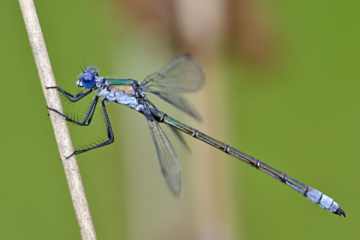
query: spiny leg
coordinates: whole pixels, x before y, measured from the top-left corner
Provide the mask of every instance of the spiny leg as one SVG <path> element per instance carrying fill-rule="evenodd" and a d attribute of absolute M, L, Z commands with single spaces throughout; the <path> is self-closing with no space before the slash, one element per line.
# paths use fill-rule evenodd
<path fill-rule="evenodd" d="M 81 126 L 87 126 L 91 123 L 93 116 L 95 112 L 96 107 L 99 97 L 97 96 L 95 96 L 85 116 L 83 120 L 79 121 L 66 115 L 67 114 L 62 113 L 59 111 L 53 108 L 48 107 L 48 111 L 49 110 L 58 114 L 65 118 L 67 121 L 74 123 Z"/>
<path fill-rule="evenodd" d="M 57 90 L 70 101 L 72 102 L 76 102 L 80 100 L 84 97 L 86 96 L 94 90 L 91 89 L 85 92 L 81 92 L 77 94 L 74 95 L 61 88 L 57 86 L 52 86 L 50 87 L 46 87 L 46 89 L 55 89 Z"/>
<path fill-rule="evenodd" d="M 114 136 L 110 120 L 107 112 L 105 102 L 106 104 L 106 100 L 102 100 L 101 102 L 103 113 L 105 123 L 107 131 L 107 136 L 108 138 L 104 141 L 102 142 L 89 147 L 83 148 L 76 150 L 70 155 L 65 158 L 67 159 L 73 156 L 73 155 L 77 155 L 85 152 L 99 148 L 110 144 L 114 142 Z"/>

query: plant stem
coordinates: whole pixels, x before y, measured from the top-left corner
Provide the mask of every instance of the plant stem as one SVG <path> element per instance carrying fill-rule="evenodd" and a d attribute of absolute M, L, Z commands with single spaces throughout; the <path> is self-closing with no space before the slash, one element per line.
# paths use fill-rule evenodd
<path fill-rule="evenodd" d="M 64 120 L 50 113 L 50 118 L 53 128 L 57 144 L 64 168 L 66 177 L 68 184 L 72 201 L 75 211 L 78 223 L 80 227 L 81 236 L 83 240 L 96 240 L 96 235 L 92 221 L 79 170 L 76 160 L 74 156 L 68 159 L 64 157 L 73 152 L 73 148 L 69 132 Z M 56 86 L 56 82 L 54 76 L 43 36 L 33 0 L 19 0 L 21 10 L 36 64 L 46 102 L 48 106 L 62 111 L 61 103 L 58 95 L 56 91 L 50 91 L 46 90 L 45 86 Z"/>

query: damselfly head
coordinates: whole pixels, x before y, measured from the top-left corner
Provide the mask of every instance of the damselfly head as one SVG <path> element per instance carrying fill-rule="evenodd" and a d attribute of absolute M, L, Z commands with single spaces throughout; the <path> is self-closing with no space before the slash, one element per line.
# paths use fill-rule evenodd
<path fill-rule="evenodd" d="M 78 87 L 82 87 L 87 89 L 91 89 L 95 87 L 96 85 L 96 80 L 99 75 L 98 71 L 96 68 L 92 67 L 88 67 L 83 70 L 84 71 L 80 74 L 79 78 L 76 83 Z"/>

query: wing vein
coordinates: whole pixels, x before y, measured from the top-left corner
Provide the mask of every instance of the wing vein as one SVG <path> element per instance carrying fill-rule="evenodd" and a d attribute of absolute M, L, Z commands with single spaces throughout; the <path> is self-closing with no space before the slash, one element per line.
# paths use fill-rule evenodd
<path fill-rule="evenodd" d="M 177 196 L 181 191 L 181 169 L 180 162 L 171 143 L 166 135 L 159 125 L 158 122 L 154 121 L 148 120 L 148 123 L 152 138 L 156 149 L 157 155 L 159 161 L 162 174 L 168 186 L 172 193 Z"/>

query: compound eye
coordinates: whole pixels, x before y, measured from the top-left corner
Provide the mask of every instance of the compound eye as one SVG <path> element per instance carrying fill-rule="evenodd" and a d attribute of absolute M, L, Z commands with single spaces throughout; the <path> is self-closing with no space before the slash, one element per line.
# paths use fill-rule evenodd
<path fill-rule="evenodd" d="M 94 80 L 94 74 L 89 72 L 87 72 L 83 74 L 82 79 L 84 81 L 90 81 Z"/>

